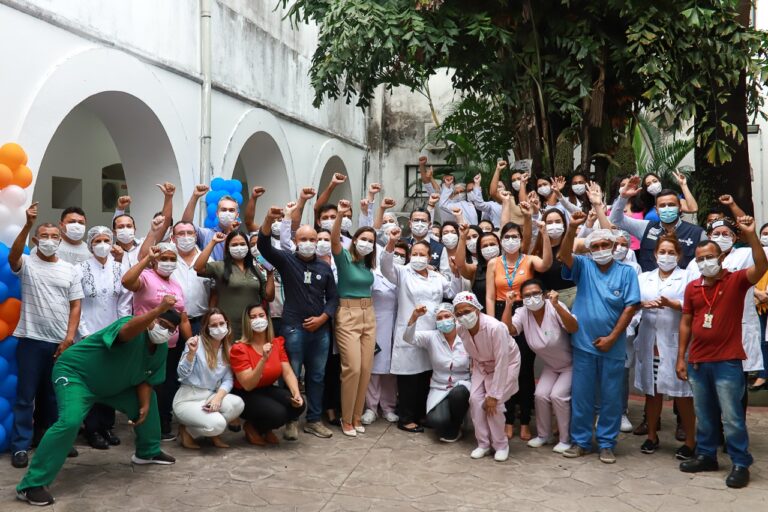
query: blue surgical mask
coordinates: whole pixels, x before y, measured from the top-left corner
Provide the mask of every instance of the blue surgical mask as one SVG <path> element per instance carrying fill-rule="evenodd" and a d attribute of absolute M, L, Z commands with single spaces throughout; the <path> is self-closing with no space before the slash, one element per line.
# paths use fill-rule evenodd
<path fill-rule="evenodd" d="M 672 223 L 676 222 L 679 216 L 679 208 L 675 206 L 666 206 L 658 209 L 659 219 L 664 223 Z"/>
<path fill-rule="evenodd" d="M 455 329 L 455 321 L 452 317 L 448 319 L 438 320 L 436 322 L 436 328 L 441 332 L 445 334 L 450 332 Z"/>

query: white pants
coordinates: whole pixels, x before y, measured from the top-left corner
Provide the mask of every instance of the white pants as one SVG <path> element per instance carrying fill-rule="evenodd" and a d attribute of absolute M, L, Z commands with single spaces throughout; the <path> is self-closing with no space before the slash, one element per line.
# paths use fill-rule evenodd
<path fill-rule="evenodd" d="M 222 401 L 220 411 L 214 412 L 206 412 L 202 406 L 215 394 L 209 390 L 187 385 L 181 385 L 173 400 L 173 412 L 179 422 L 185 426 L 193 437 L 214 437 L 222 434 L 230 421 L 240 416 L 244 408 L 244 402 L 239 396 L 231 394 L 225 395 Z"/>

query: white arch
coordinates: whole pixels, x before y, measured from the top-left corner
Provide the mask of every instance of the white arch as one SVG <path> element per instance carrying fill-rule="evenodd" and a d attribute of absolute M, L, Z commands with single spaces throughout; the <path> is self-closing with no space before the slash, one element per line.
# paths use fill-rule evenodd
<path fill-rule="evenodd" d="M 196 147 L 188 138 L 173 100 L 151 68 L 134 57 L 113 49 L 97 47 L 72 54 L 61 60 L 42 81 L 23 114 L 16 141 L 24 147 L 29 156 L 28 166 L 35 171 L 39 169 L 45 152 L 62 120 L 75 108 L 84 102 L 100 117 L 113 137 L 124 163 L 130 188 L 130 168 L 141 158 L 141 148 L 136 146 L 138 139 L 137 132 L 145 131 L 142 140 L 150 140 L 160 156 L 155 160 L 144 162 L 144 168 L 157 164 L 175 166 L 175 169 L 165 169 L 157 176 L 176 183 L 180 187 L 175 204 L 178 212 L 183 206 L 181 197 L 188 197 L 193 187 L 196 167 Z M 115 113 L 126 108 L 135 109 L 132 116 L 121 117 Z M 151 214 L 143 211 L 142 204 L 135 204 L 134 209 L 144 219 Z M 144 121 L 146 125 L 135 125 L 137 120 Z M 150 210 L 155 211 L 157 206 L 147 205 Z M 144 154 L 153 153 L 146 148 Z"/>
<path fill-rule="evenodd" d="M 353 205 L 356 205 L 361 196 L 362 176 L 362 168 L 356 168 L 357 165 L 362 166 L 362 161 L 355 162 L 356 157 L 347 145 L 336 139 L 329 139 L 322 144 L 314 162 L 312 180 L 313 186 L 320 191 L 321 184 L 325 184 L 324 176 L 324 172 L 332 172 L 339 171 L 346 174 L 349 194 L 347 198 L 353 201 Z M 343 165 L 343 169 L 326 169 L 326 167 L 335 157 L 340 160 Z"/>

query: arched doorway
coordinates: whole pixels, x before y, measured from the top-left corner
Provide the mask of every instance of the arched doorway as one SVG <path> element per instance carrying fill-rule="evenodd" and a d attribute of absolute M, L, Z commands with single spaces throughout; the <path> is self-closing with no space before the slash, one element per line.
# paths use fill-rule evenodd
<path fill-rule="evenodd" d="M 118 195 L 130 195 L 133 200 L 130 211 L 136 220 L 138 233 L 145 232 L 154 213 L 161 209 L 163 197 L 154 184 L 168 181 L 176 184 L 181 197 L 179 169 L 170 141 L 159 119 L 145 103 L 131 94 L 115 91 L 108 91 L 95 94 L 76 105 L 62 120 L 46 148 L 38 172 L 32 199 L 40 203 L 40 218 L 56 222 L 63 209 L 69 206 L 79 206 L 86 211 L 89 225 L 101 224 L 110 226 Z"/>
<path fill-rule="evenodd" d="M 269 133 L 262 131 L 253 134 L 247 139 L 238 156 L 232 174 L 232 178 L 240 180 L 244 186 L 243 195 L 246 201 L 253 186 L 263 186 L 267 191 L 267 198 L 258 202 L 256 212 L 256 222 L 260 224 L 267 211 L 272 205 L 283 206 L 296 195 L 291 190 L 288 178 L 286 162 L 282 152 L 276 141 Z"/>
<path fill-rule="evenodd" d="M 348 173 L 347 168 L 342 159 L 338 156 L 334 155 L 328 159 L 323 168 L 320 179 L 318 193 L 322 192 L 327 187 L 335 173 L 341 173 L 348 177 L 342 186 L 337 187 L 331 195 L 329 202 L 335 204 L 341 199 L 353 200 L 352 190 Z M 353 210 L 357 211 L 357 205 L 353 204 Z"/>

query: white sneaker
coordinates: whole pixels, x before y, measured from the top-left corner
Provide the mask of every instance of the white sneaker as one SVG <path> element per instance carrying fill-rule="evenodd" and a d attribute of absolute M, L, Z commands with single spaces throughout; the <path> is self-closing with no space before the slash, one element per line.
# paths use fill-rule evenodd
<path fill-rule="evenodd" d="M 480 459 L 490 454 L 490 448 L 485 448 L 477 447 L 471 452 L 470 457 L 473 459 Z"/>
<path fill-rule="evenodd" d="M 633 425 L 625 413 L 621 418 L 621 422 L 620 431 L 624 433 L 629 433 L 633 431 Z"/>
<path fill-rule="evenodd" d="M 561 454 L 563 453 L 570 448 L 571 448 L 571 444 L 567 443 L 559 442 L 558 444 L 553 447 L 553 452 Z"/>
<path fill-rule="evenodd" d="M 376 414 L 373 410 L 369 409 L 365 410 L 365 411 L 361 417 L 361 423 L 364 425 L 369 425 L 375 422 L 377 418 Z"/>
<path fill-rule="evenodd" d="M 555 441 L 551 438 L 535 437 L 528 441 L 527 446 L 533 448 L 539 448 L 545 445 L 551 444 Z"/>
<path fill-rule="evenodd" d="M 399 421 L 399 419 L 398 415 L 392 412 L 385 412 L 383 416 L 386 421 L 390 423 L 395 423 Z"/>
<path fill-rule="evenodd" d="M 506 448 L 502 450 L 497 450 L 494 455 L 494 460 L 498 462 L 503 462 L 507 460 L 509 455 L 509 447 Z"/>

